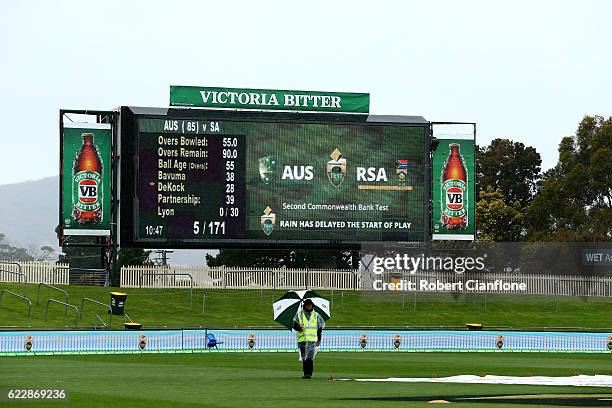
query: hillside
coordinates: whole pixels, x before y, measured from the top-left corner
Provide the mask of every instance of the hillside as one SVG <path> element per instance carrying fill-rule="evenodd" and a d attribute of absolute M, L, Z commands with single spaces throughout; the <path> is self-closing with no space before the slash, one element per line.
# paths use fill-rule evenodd
<path fill-rule="evenodd" d="M 43 245 L 51 245 L 59 252 L 55 230 L 58 222 L 59 190 L 59 180 L 58 175 L 37 180 L 11 184 L 0 185 L 0 233 L 5 234 L 8 241 L 15 246 L 38 249 Z M 204 263 L 205 255 L 211 251 L 189 250 L 176 250 L 169 257 L 171 263 L 177 265 L 200 265 Z"/>
<path fill-rule="evenodd" d="M 31 246 L 37 248 L 43 245 L 57 246 L 57 239 L 54 230 L 58 222 L 58 175 L 37 180 L 12 184 L 0 185 L 0 233 L 4 233 L 8 239 L 15 245 L 27 248 Z"/>

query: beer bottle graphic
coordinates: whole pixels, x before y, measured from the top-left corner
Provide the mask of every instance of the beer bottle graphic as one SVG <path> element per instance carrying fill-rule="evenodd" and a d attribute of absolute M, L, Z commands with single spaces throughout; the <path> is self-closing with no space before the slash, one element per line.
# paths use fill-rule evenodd
<path fill-rule="evenodd" d="M 460 148 L 459 144 L 449 144 L 450 153 L 441 173 L 441 223 L 447 230 L 463 229 L 468 225 L 467 207 L 467 171 L 460 153 Z"/>
<path fill-rule="evenodd" d="M 74 161 L 72 170 L 73 182 L 72 190 L 73 214 L 74 219 L 80 224 L 96 223 L 100 223 L 102 219 L 102 163 L 97 148 L 94 143 L 94 133 L 82 133 L 83 142 L 80 150 L 77 154 Z"/>

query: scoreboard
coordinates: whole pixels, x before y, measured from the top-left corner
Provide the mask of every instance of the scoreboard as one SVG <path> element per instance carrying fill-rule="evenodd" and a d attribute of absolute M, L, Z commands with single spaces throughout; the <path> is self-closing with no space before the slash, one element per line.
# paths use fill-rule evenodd
<path fill-rule="evenodd" d="M 120 113 L 120 156 L 121 160 L 120 213 L 121 244 L 160 248 L 206 248 L 255 247 L 278 248 L 305 247 L 354 247 L 367 242 L 390 241 L 419 241 L 429 239 L 429 214 L 427 201 L 430 194 L 429 167 L 430 124 L 421 117 L 394 117 L 353 114 L 334 114 L 176 109 L 134 108 L 122 107 Z"/>

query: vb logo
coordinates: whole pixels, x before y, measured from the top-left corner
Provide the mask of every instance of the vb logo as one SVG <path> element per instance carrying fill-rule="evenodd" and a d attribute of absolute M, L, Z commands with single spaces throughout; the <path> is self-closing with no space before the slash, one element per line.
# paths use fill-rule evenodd
<path fill-rule="evenodd" d="M 447 190 L 447 207 L 453 210 L 460 210 L 463 206 L 463 189 L 456 187 L 452 187 Z"/>
<path fill-rule="evenodd" d="M 80 202 L 85 203 L 96 203 L 98 196 L 98 184 L 95 180 L 89 179 L 84 179 L 79 182 L 78 189 L 78 197 Z"/>

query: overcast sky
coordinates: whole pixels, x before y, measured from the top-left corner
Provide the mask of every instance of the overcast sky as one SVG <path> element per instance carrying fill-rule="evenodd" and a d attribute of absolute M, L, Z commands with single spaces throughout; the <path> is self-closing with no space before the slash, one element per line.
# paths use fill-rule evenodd
<path fill-rule="evenodd" d="M 370 92 L 372 114 L 417 114 L 436 121 L 477 121 L 480 145 L 498 137 L 514 139 L 533 146 L 542 154 L 545 168 L 555 165 L 559 138 L 573 133 L 584 114 L 612 115 L 611 1 L 397 1 L 341 2 L 329 1 L 286 2 L 120 1 L 7 1 L 0 5 L 0 113 L 1 122 L 0 185 L 58 174 L 58 109 L 63 108 L 109 109 L 120 105 L 168 106 L 169 84 Z"/>

